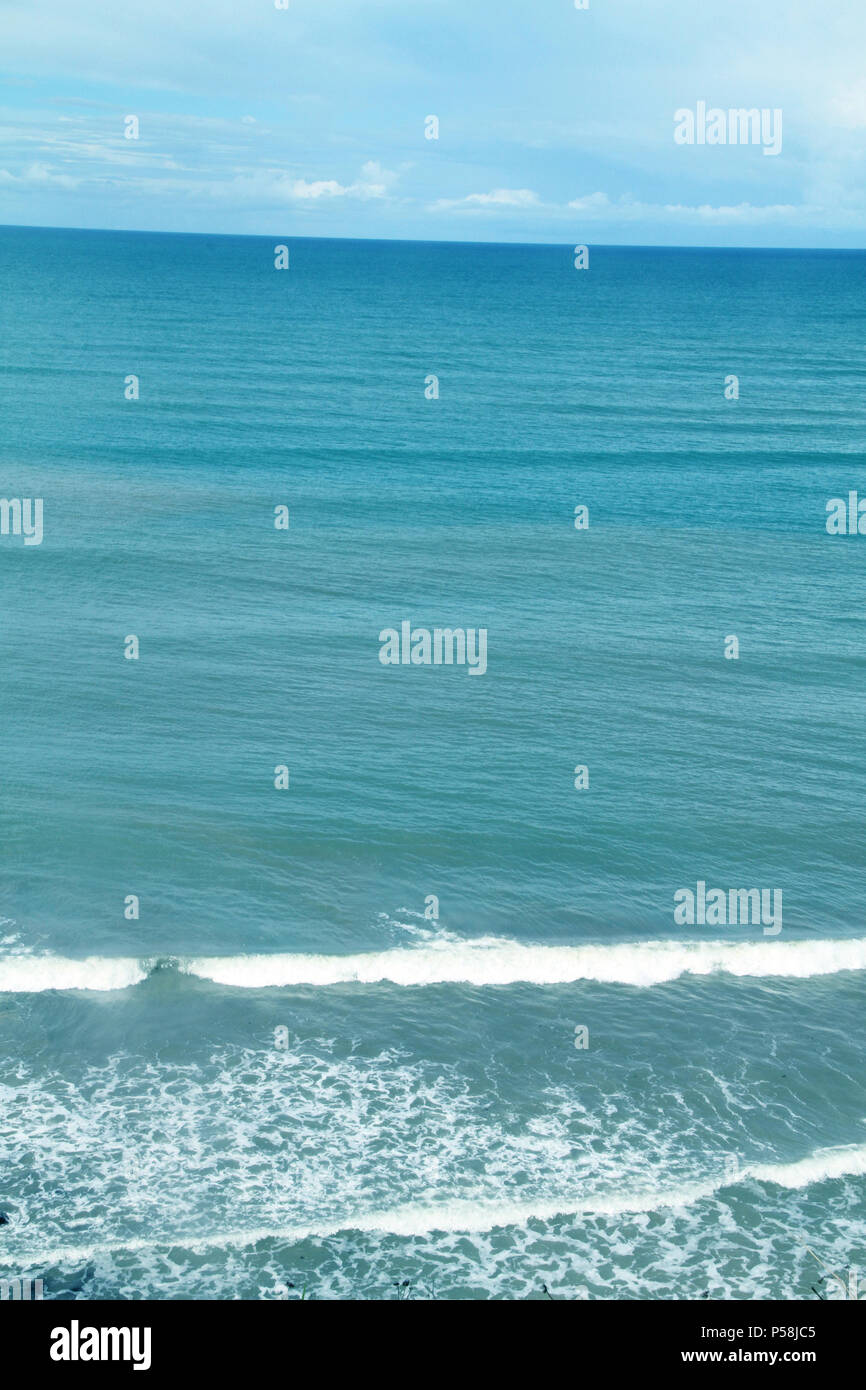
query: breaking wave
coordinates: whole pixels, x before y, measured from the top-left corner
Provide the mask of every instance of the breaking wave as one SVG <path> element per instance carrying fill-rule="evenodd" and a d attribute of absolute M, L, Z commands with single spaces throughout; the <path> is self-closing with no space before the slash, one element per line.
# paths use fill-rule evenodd
<path fill-rule="evenodd" d="M 0 993 L 39 992 L 49 990 L 119 991 L 141 983 L 157 968 L 173 967 L 183 974 L 232 988 L 393 984 L 406 987 L 452 983 L 485 986 L 522 984 L 551 985 L 588 981 L 646 987 L 667 983 L 684 976 L 778 977 L 800 979 L 866 969 L 866 939 L 842 939 L 741 942 L 653 941 L 604 945 L 562 946 L 525 944 L 511 939 L 490 937 L 462 940 L 449 937 L 417 946 L 346 955 L 287 953 L 141 960 L 121 958 L 92 957 L 80 960 L 51 955 L 0 955 Z"/>

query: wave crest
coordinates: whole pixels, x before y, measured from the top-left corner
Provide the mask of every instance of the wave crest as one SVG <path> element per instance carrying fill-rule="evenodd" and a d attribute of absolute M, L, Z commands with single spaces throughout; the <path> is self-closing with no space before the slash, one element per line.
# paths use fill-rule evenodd
<path fill-rule="evenodd" d="M 449 936 L 423 945 L 347 955 L 287 953 L 188 958 L 170 962 L 184 974 L 234 988 L 392 984 L 407 987 L 454 983 L 481 986 L 524 984 L 551 985 L 588 981 L 646 988 L 689 976 L 726 974 L 738 977 L 769 977 L 801 979 L 866 968 L 866 939 L 842 939 L 740 942 L 657 941 L 575 946 L 534 945 L 503 938 L 486 937 L 462 941 Z M 48 990 L 120 990 L 141 983 L 161 962 L 123 958 L 91 957 L 79 960 L 50 955 L 0 955 L 0 993 L 38 992 Z"/>

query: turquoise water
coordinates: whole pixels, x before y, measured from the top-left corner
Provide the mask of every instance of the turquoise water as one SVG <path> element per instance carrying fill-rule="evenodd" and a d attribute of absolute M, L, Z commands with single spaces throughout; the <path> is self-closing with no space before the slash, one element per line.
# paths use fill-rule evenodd
<path fill-rule="evenodd" d="M 0 534 L 3 787 L 0 803 L 0 1210 L 0 1270 L 45 1278 L 47 1297 L 393 1297 L 404 1280 L 415 1297 L 613 1297 L 810 1298 L 822 1267 L 866 1269 L 866 1108 L 862 1093 L 866 875 L 862 863 L 864 538 L 827 535 L 826 501 L 866 487 L 866 254 L 597 248 L 579 273 L 570 248 L 291 240 L 291 270 L 274 271 L 274 239 L 0 229 L 0 494 L 45 499 L 42 544 Z M 402 625 L 487 630 L 487 668 L 382 665 L 379 633 Z M 677 923 L 674 894 L 697 886 L 781 892 L 782 928 Z"/>

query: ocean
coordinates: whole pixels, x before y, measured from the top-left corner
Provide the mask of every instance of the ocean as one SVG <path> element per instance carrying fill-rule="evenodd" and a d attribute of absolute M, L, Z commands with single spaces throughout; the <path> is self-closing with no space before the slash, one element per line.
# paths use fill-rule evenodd
<path fill-rule="evenodd" d="M 0 1212 L 0 1279 L 41 1278 L 50 1299 L 807 1299 L 833 1295 L 831 1272 L 866 1271 L 864 728 L 866 538 L 827 532 L 827 501 L 866 491 L 866 253 L 597 247 L 578 271 L 572 247 L 0 229 L 0 494 L 43 502 L 42 537 L 0 534 Z M 419 659 L 385 664 L 385 633 L 407 624 Z M 449 629 L 454 662 L 426 660 L 422 634 Z M 486 639 L 484 670 L 461 657 L 456 634 Z"/>

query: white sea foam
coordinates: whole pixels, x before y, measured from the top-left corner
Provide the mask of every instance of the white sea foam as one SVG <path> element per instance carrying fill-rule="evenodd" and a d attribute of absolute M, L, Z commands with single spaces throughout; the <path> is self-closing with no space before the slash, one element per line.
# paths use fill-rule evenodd
<path fill-rule="evenodd" d="M 585 980 L 645 987 L 668 982 L 685 975 L 701 976 L 724 973 L 742 977 L 780 977 L 803 978 L 866 968 L 866 940 L 724 942 L 668 941 L 576 946 L 533 945 L 500 938 L 487 937 L 457 942 L 452 938 L 422 946 L 344 956 L 304 954 L 250 955 L 194 958 L 180 964 L 183 971 L 228 986 L 254 988 L 273 986 L 394 983 L 405 987 L 458 982 L 481 986 L 523 983 L 549 985 Z"/>
<path fill-rule="evenodd" d="M 578 1202 L 573 1199 L 521 1201 L 448 1200 L 427 1204 L 415 1202 L 377 1210 L 361 1211 L 337 1221 L 321 1219 L 287 1225 L 278 1222 L 265 1226 L 227 1230 L 202 1236 L 173 1233 L 162 1238 L 137 1237 L 118 1242 L 97 1242 L 75 1246 L 63 1245 L 40 1251 L 36 1262 L 44 1266 L 79 1264 L 98 1255 L 168 1248 L 199 1254 L 218 1249 L 247 1248 L 269 1240 L 293 1245 L 311 1239 L 328 1239 L 353 1232 L 410 1238 L 441 1234 L 483 1235 L 499 1229 L 569 1218 L 617 1217 L 689 1208 L 729 1187 L 752 1179 L 796 1190 L 824 1181 L 866 1174 L 866 1144 L 839 1149 L 820 1150 L 792 1164 L 771 1163 L 744 1168 L 737 1177 L 689 1183 L 674 1187 L 619 1192 Z M 5 1259 L 0 1250 L 0 1268 L 16 1259 Z"/>
<path fill-rule="evenodd" d="M 98 991 L 121 990 L 142 982 L 149 972 L 148 963 L 126 958 L 94 957 L 75 959 L 48 954 L 42 955 L 10 955 L 0 955 L 0 993 L 35 993 L 50 990 L 85 990 Z"/>
<path fill-rule="evenodd" d="M 819 1182 L 866 1174 L 866 1144 L 818 1151 L 798 1161 L 787 1164 L 775 1163 L 751 1166 L 747 1171 L 750 1176 L 760 1181 L 772 1183 L 790 1189 L 801 1189 Z"/>
<path fill-rule="evenodd" d="M 305 954 L 255 954 L 181 959 L 176 964 L 183 973 L 234 988 L 252 988 L 389 983 L 406 987 L 460 982 L 480 986 L 520 984 L 551 985 L 587 981 L 645 987 L 666 983 L 684 976 L 732 975 L 738 977 L 806 978 L 866 969 L 866 938 L 743 942 L 673 940 L 578 946 L 532 945 L 494 936 L 463 940 L 448 936 L 416 946 L 347 955 Z M 0 992 L 37 992 L 47 990 L 118 990 L 137 984 L 146 978 L 155 963 L 127 958 L 95 957 L 79 960 L 50 955 L 0 955 Z"/>
<path fill-rule="evenodd" d="M 861 1229 L 866 1143 L 819 1150 L 812 1125 L 787 1138 L 782 1154 L 770 1142 L 747 1143 L 741 1116 L 752 1093 L 750 1078 L 729 1077 L 725 1084 L 704 1068 L 694 1097 L 673 1104 L 669 1074 L 648 1069 L 637 1101 L 629 1071 L 538 1084 L 525 1114 L 490 1105 L 490 1089 L 465 1076 L 460 1062 L 425 1061 L 397 1048 L 346 1050 L 345 1038 L 296 1038 L 277 1050 L 266 1028 L 260 1047 L 204 1044 L 190 1054 L 153 1059 L 124 1053 L 86 1064 L 74 1052 L 52 1070 L 21 1057 L 0 1080 L 0 1147 L 10 1155 L 6 1186 L 22 1193 L 0 1243 L 0 1267 L 50 1274 L 50 1287 L 90 1298 L 123 1291 L 130 1296 L 271 1296 L 286 1279 L 323 1297 L 393 1296 L 392 1278 L 427 1279 L 440 1295 L 528 1297 L 544 1283 L 563 1290 L 586 1286 L 594 1297 L 696 1295 L 710 1286 L 716 1296 L 805 1296 L 816 1272 L 805 1267 L 807 1245 L 838 1262 Z M 769 1217 L 769 1229 L 744 1232 L 734 1212 L 742 1199 Z M 811 1184 L 833 1181 L 831 1195 L 816 1204 Z M 731 1153 L 750 1154 L 734 1176 L 726 1170 Z M 774 1231 L 790 1229 L 789 1248 L 780 1253 Z M 769 1119 L 788 1116 L 783 1095 Z M 742 1267 L 744 1239 L 753 1264 Z"/>

